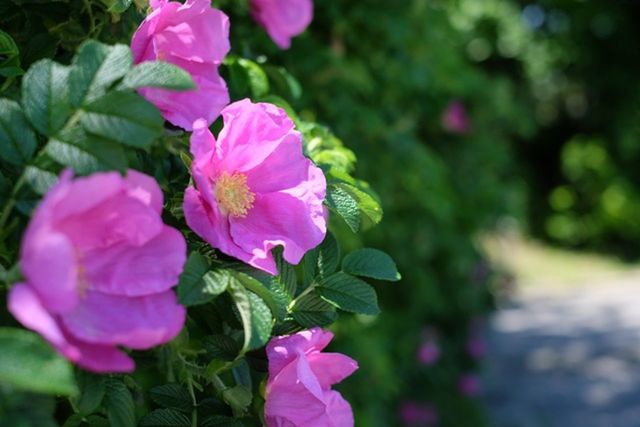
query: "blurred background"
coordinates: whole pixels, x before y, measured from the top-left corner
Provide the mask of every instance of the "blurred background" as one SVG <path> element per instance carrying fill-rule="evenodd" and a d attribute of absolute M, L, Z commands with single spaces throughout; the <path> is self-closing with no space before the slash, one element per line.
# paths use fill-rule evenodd
<path fill-rule="evenodd" d="M 337 325 L 339 341 L 335 348 L 358 359 L 363 368 L 340 388 L 355 408 L 358 426 L 608 426 L 640 426 L 640 295 L 640 271 L 634 263 L 640 253 L 640 127 L 638 103 L 640 1 L 543 0 L 535 2 L 512 0 L 316 0 L 316 17 L 309 31 L 280 58 L 305 91 L 292 94 L 294 106 L 306 116 L 328 124 L 359 157 L 358 175 L 370 182 L 385 204 L 385 222 L 351 245 L 371 245 L 388 251 L 398 262 L 404 279 L 399 283 L 378 285 L 384 314 L 375 319 L 361 316 L 346 317 Z"/>

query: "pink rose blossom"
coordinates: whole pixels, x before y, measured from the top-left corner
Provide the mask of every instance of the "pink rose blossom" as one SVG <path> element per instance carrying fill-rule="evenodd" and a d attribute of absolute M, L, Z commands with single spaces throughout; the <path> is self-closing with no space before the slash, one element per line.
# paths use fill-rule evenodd
<path fill-rule="evenodd" d="M 407 401 L 402 404 L 400 408 L 400 416 L 405 426 L 416 427 L 424 427 L 433 426 L 438 423 L 438 414 L 435 408 L 429 404 L 422 404 L 411 401 Z"/>
<path fill-rule="evenodd" d="M 261 24 L 275 43 L 282 49 L 287 49 L 290 47 L 292 38 L 304 32 L 313 19 L 313 4 L 312 0 L 251 0 L 252 9 L 252 13 L 257 22 Z"/>
<path fill-rule="evenodd" d="M 440 357 L 440 350 L 437 344 L 434 342 L 429 341 L 424 343 L 419 347 L 418 352 L 418 359 L 421 364 L 428 366 L 432 365 L 437 362 Z"/>
<path fill-rule="evenodd" d="M 472 337 L 467 340 L 466 344 L 466 348 L 467 352 L 471 357 L 475 359 L 479 359 L 485 356 L 486 352 L 486 342 L 481 337 Z"/>
<path fill-rule="evenodd" d="M 271 249 L 279 245 L 284 246 L 283 257 L 290 263 L 297 264 L 306 252 L 321 243 L 326 233 L 326 211 L 322 204 L 326 190 L 326 182 L 322 171 L 303 155 L 300 133 L 294 130 L 294 124 L 282 109 L 266 103 L 252 103 L 247 99 L 230 105 L 222 111 L 224 126 L 216 141 L 204 121 L 196 122 L 191 140 L 191 151 L 193 155 L 192 172 L 195 185 L 187 188 L 184 199 L 184 212 L 188 226 L 212 246 L 253 266 L 273 274 L 278 273 Z"/>
<path fill-rule="evenodd" d="M 447 107 L 442 116 L 442 125 L 444 129 L 452 133 L 461 134 L 465 134 L 469 132 L 471 126 L 467 111 L 464 104 L 458 101 L 452 101 Z"/>
<path fill-rule="evenodd" d="M 189 0 L 184 4 L 162 0 L 154 0 L 151 4 L 154 9 L 135 32 L 131 45 L 135 64 L 146 61 L 161 60 L 177 65 L 190 73 L 197 87 L 196 89 L 181 92 L 155 88 L 140 88 L 140 93 L 161 111 L 166 120 L 189 131 L 197 119 L 204 118 L 209 125 L 219 116 L 221 110 L 229 103 L 229 96 L 226 84 L 219 74 L 218 69 L 229 49 L 229 20 L 223 12 L 211 8 L 209 0 Z"/>
<path fill-rule="evenodd" d="M 269 376 L 266 388 L 265 419 L 267 427 L 353 427 L 354 421 L 350 405 L 338 392 L 331 390 L 331 386 L 341 381 L 358 369 L 357 361 L 338 353 L 321 353 L 333 338 L 333 334 L 317 327 L 293 335 L 273 338 L 266 347 L 269 363 Z"/>
<path fill-rule="evenodd" d="M 475 396 L 479 394 L 481 390 L 481 384 L 479 380 L 475 375 L 471 374 L 465 374 L 459 378 L 458 383 L 458 389 L 461 394 L 465 396 Z"/>
<path fill-rule="evenodd" d="M 134 361 L 117 347 L 124 346 L 134 349 L 146 349 L 169 341 L 179 333 L 185 321 L 185 311 L 170 288 L 176 284 L 186 258 L 186 244 L 182 235 L 175 229 L 163 224 L 161 217 L 163 194 L 154 179 L 130 169 L 124 178 L 116 172 L 94 174 L 89 177 L 72 179 L 71 171 L 64 171 L 57 185 L 50 190 L 34 213 L 23 239 L 20 263 L 25 280 L 11 289 L 8 299 L 9 310 L 25 326 L 38 332 L 70 360 L 89 370 L 97 372 L 128 372 L 134 370 Z"/>

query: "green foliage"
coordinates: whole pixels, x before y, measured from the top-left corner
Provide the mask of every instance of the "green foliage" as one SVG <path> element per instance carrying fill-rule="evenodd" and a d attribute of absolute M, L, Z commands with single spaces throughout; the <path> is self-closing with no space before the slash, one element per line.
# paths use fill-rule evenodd
<path fill-rule="evenodd" d="M 55 353 L 37 334 L 23 330 L 12 328 L 0 328 L 0 342 L 2 350 L 0 354 L 0 383 L 8 386 L 17 391 L 25 391 L 48 394 L 74 395 L 78 392 L 73 379 L 71 365 L 64 359 Z"/>

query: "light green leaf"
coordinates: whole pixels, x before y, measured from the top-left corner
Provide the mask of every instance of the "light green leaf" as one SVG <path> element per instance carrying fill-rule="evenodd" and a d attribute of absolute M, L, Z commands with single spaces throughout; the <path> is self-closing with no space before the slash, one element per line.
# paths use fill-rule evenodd
<path fill-rule="evenodd" d="M 32 158 L 36 148 L 37 142 L 36 137 L 19 104 L 13 101 L 6 99 L 0 99 L 0 156 L 6 161 L 15 165 L 21 165 L 26 163 Z"/>
<path fill-rule="evenodd" d="M 74 59 L 69 76 L 69 97 L 72 104 L 77 107 L 95 100 L 104 95 L 112 84 L 124 76 L 131 67 L 132 63 L 131 53 L 129 47 L 121 44 L 110 46 L 100 43 L 94 40 L 88 40 L 81 45 Z"/>
<path fill-rule="evenodd" d="M 330 209 L 342 217 L 351 230 L 355 233 L 359 230 L 361 218 L 357 200 L 348 192 L 342 188 L 331 184 L 327 189 L 326 203 Z"/>
<path fill-rule="evenodd" d="M 385 253 L 379 250 L 370 248 L 364 248 L 353 252 L 347 255 L 344 260 L 342 266 L 344 272 L 354 275 L 388 281 L 397 281 L 402 278 L 398 271 L 395 263 L 391 257 Z"/>
<path fill-rule="evenodd" d="M 174 90 L 182 90 L 195 89 L 196 87 L 189 73 L 179 67 L 169 63 L 160 61 L 148 61 L 137 65 L 126 74 L 122 82 L 119 86 L 119 89 L 137 89 L 143 87 L 156 87 Z"/>
<path fill-rule="evenodd" d="M 77 391 L 73 376 L 72 366 L 36 334 L 25 330 L 14 328 L 0 328 L 0 379 L 0 384 L 4 384 L 19 390 L 48 394 L 75 395 Z"/>
<path fill-rule="evenodd" d="M 22 101 L 25 114 L 36 130 L 45 135 L 51 136 L 61 129 L 67 121 L 71 112 L 71 108 L 68 97 L 68 78 L 70 69 L 47 59 L 43 59 L 32 65 L 24 76 L 22 83 Z"/>
<path fill-rule="evenodd" d="M 49 189 L 57 182 L 58 178 L 55 174 L 45 170 L 39 168 L 34 166 L 27 166 L 24 171 L 25 181 L 37 194 L 42 195 L 46 194 Z"/>
<path fill-rule="evenodd" d="M 249 346 L 251 350 L 259 348 L 265 345 L 270 338 L 273 325 L 273 318 L 272 313 L 264 301 L 254 293 L 250 292 L 248 294 L 251 306 L 251 328 L 252 326 L 251 340 Z"/>
<path fill-rule="evenodd" d="M 83 110 L 87 112 L 81 116 L 81 122 L 86 131 L 105 138 L 127 145 L 138 148 L 147 149 L 155 139 L 162 135 L 164 122 L 158 110 L 143 98 L 135 93 L 131 92 L 109 92 L 104 96 L 84 106 Z"/>
<path fill-rule="evenodd" d="M 345 311 L 364 314 L 375 315 L 380 313 L 377 301 L 377 296 L 374 289 L 367 283 L 357 278 L 342 272 L 338 272 L 324 279 L 320 282 L 320 286 L 316 288 L 318 293 L 328 302 Z"/>

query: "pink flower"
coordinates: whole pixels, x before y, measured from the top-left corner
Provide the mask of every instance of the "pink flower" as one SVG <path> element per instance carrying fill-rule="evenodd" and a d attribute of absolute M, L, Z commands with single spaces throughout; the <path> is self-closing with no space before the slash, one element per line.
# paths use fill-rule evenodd
<path fill-rule="evenodd" d="M 424 343 L 419 347 L 418 354 L 418 361 L 424 365 L 428 366 L 432 365 L 437 362 L 440 356 L 440 350 L 438 346 L 435 342 L 429 341 Z"/>
<path fill-rule="evenodd" d="M 26 281 L 11 288 L 8 300 L 9 310 L 25 326 L 38 332 L 70 360 L 89 370 L 97 372 L 128 372 L 134 370 L 134 361 L 117 347 L 124 346 L 134 349 L 146 349 L 169 341 L 179 333 L 185 321 L 185 309 L 179 305 L 171 287 L 176 284 L 186 258 L 186 244 L 182 235 L 175 229 L 163 224 L 161 217 L 163 194 L 154 179 L 130 169 L 124 178 L 115 172 L 95 174 L 89 177 L 73 179 L 71 171 L 65 171 L 37 208 L 23 238 L 20 265 Z"/>
<path fill-rule="evenodd" d="M 313 4 L 312 0 L 251 0 L 252 9 L 252 13 L 256 21 L 260 23 L 265 29 L 274 42 L 282 49 L 287 49 L 290 47 L 292 38 L 304 32 L 313 19 Z"/>
<path fill-rule="evenodd" d="M 284 259 L 296 265 L 306 252 L 321 243 L 326 233 L 326 211 L 322 204 L 326 190 L 326 182 L 322 171 L 303 155 L 301 137 L 285 112 L 274 105 L 243 100 L 230 105 L 222 111 L 224 126 L 216 141 L 204 121 L 196 122 L 191 140 L 191 151 L 194 157 L 192 172 L 195 185 L 185 189 L 184 212 L 188 226 L 212 246 L 253 266 L 276 275 L 277 269 L 270 249 L 282 244 Z"/>
<path fill-rule="evenodd" d="M 229 39 L 229 20 L 223 12 L 211 8 L 209 0 L 189 0 L 184 4 L 162 0 L 156 0 L 151 3 L 155 10 L 144 20 L 133 36 L 131 46 L 135 64 L 146 61 L 161 60 L 177 65 L 190 73 L 197 87 L 196 89 L 182 92 L 155 88 L 143 88 L 139 92 L 161 111 L 167 121 L 190 131 L 195 120 L 203 118 L 210 124 L 219 116 L 220 112 L 229 102 L 229 96 L 226 84 L 219 74 L 218 68 L 230 48 Z"/>
<path fill-rule="evenodd" d="M 442 125 L 444 129 L 452 133 L 463 134 L 469 132 L 471 125 L 465 106 L 460 101 L 451 101 L 442 115 Z"/>
<path fill-rule="evenodd" d="M 269 376 L 266 388 L 265 418 L 267 427 L 353 427 L 354 421 L 350 405 L 338 392 L 331 390 L 331 386 L 351 375 L 358 367 L 357 362 L 347 356 L 337 353 L 321 353 L 333 338 L 333 334 L 318 327 L 292 335 L 273 338 L 266 347 L 269 363 Z"/>
<path fill-rule="evenodd" d="M 461 394 L 465 396 L 474 396 L 480 393 L 481 388 L 481 384 L 479 380 L 475 375 L 471 374 L 465 374 L 459 378 L 458 383 L 458 389 Z"/>
<path fill-rule="evenodd" d="M 471 357 L 475 359 L 479 359 L 483 357 L 486 353 L 486 342 L 481 337 L 472 337 L 467 340 L 466 344 L 466 348 L 467 352 Z"/>
<path fill-rule="evenodd" d="M 436 425 L 438 422 L 438 414 L 435 408 L 429 404 L 422 404 L 411 401 L 407 401 L 402 404 L 400 408 L 400 416 L 405 426 L 418 427 L 423 427 Z"/>

